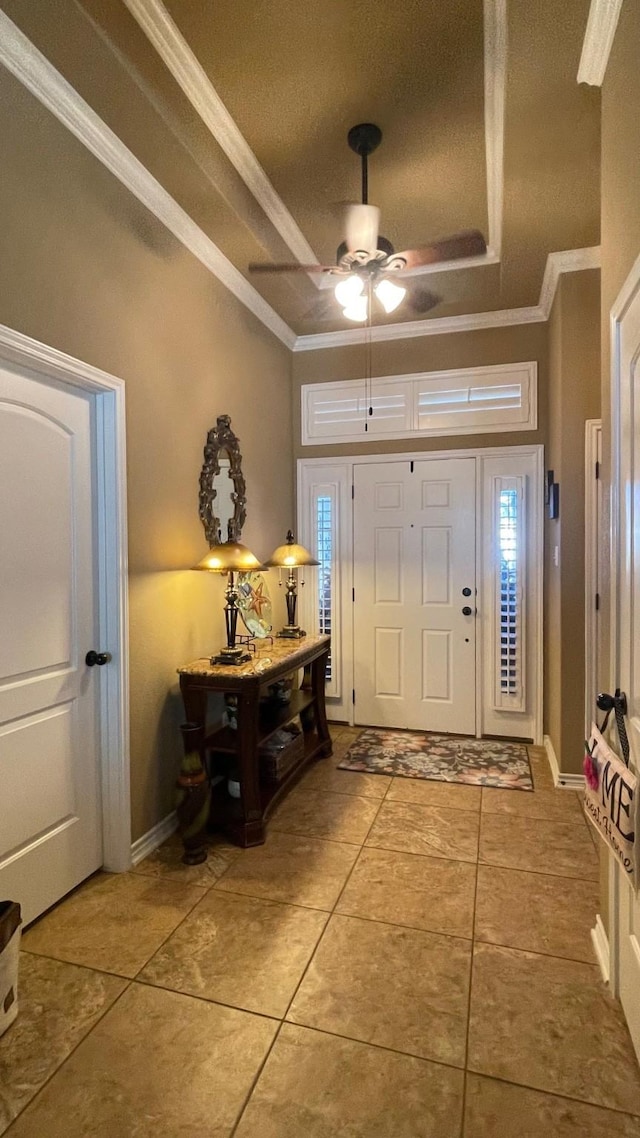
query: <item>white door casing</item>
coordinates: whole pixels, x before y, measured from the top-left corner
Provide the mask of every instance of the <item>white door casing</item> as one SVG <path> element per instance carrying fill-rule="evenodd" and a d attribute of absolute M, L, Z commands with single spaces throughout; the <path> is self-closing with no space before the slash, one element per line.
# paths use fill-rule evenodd
<path fill-rule="evenodd" d="M 600 419 L 587 421 L 585 425 L 585 739 L 588 739 L 595 712 L 595 702 L 598 685 L 598 669 L 600 638 L 600 564 L 602 505 L 602 480 L 600 476 L 602 460 L 602 423 Z"/>
<path fill-rule="evenodd" d="M 45 400 L 63 398 L 66 406 L 90 408 L 93 419 L 94 448 L 89 460 L 89 477 L 75 496 L 74 510 L 89 493 L 92 509 L 91 533 L 96 589 L 90 643 L 74 647 L 67 673 L 75 672 L 80 695 L 89 684 L 97 695 L 95 726 L 88 741 L 89 747 L 95 742 L 99 756 L 97 787 L 92 780 L 98 812 L 97 831 L 103 830 L 99 862 L 112 871 L 128 869 L 131 863 L 128 703 L 125 423 L 124 414 L 124 386 L 121 380 L 6 327 L 0 325 L 0 365 L 13 383 L 28 380 Z M 10 715 L 15 725 L 19 689 L 26 676 L 22 671 L 16 678 L 16 668 L 29 664 L 29 653 L 33 648 L 28 635 L 22 646 L 22 656 L 8 665 L 14 679 L 2 685 L 3 719 Z M 66 726 L 76 715 L 81 722 L 84 716 L 68 673 L 58 694 L 62 696 L 63 711 L 50 717 L 60 745 Z M 60 648 L 62 622 L 59 605 L 37 648 L 41 665 L 57 634 Z M 84 651 L 95 646 L 108 650 L 113 658 L 108 667 L 85 669 Z M 74 573 L 78 582 L 86 559 L 79 556 L 80 528 L 70 543 Z M 59 825 L 44 826 L 45 831 L 73 832 L 81 826 L 65 819 L 63 810 Z M 46 518 L 38 533 L 38 502 L 30 521 L 33 533 L 44 541 Z M 32 688 L 43 687 L 46 664 L 32 678 Z M 42 575 L 51 566 L 44 544 L 39 558 Z M 72 464 L 82 461 L 80 444 L 74 439 Z M 35 462 L 32 480 L 36 483 L 44 465 Z M 73 637 L 81 630 L 74 615 L 71 632 Z M 74 790 L 83 784 L 73 767 Z M 2 847 L 5 854 L 11 838 L 3 833 Z M 27 901 L 24 916 L 30 920 L 32 901 Z M 14 855 L 9 860 L 18 864 L 21 857 L 12 844 Z M 51 672 L 62 673 L 65 667 L 56 667 L 50 658 Z M 60 779 L 57 802 L 60 807 L 63 785 Z M 8 731 L 26 740 L 28 732 Z M 51 708 L 52 693 L 48 691 L 45 706 Z M 12 464 L 11 488 L 17 476 Z M 47 411 L 40 424 L 46 431 Z M 53 773 L 44 768 L 44 779 Z M 49 676 L 50 687 L 57 681 Z M 34 790 L 25 785 L 23 792 Z"/>
<path fill-rule="evenodd" d="M 611 683 L 626 693 L 628 704 L 627 729 L 631 751 L 631 764 L 636 772 L 640 772 L 640 458 L 636 441 L 640 438 L 640 262 L 638 258 L 612 310 L 611 324 L 612 372 L 612 439 L 611 642 Z M 636 1051 L 640 1059 L 640 901 L 619 869 L 612 877 L 614 887 L 610 902 L 612 926 L 610 937 L 612 987 L 620 997 Z"/>
<path fill-rule="evenodd" d="M 476 467 L 474 458 L 444 460 L 427 458 L 358 466 L 354 472 L 355 503 L 354 512 L 354 654 L 357 664 L 355 687 L 355 717 L 357 723 L 422 730 L 474 734 L 476 729 L 475 634 L 475 489 Z"/>
<path fill-rule="evenodd" d="M 492 734 L 533 739 L 537 744 L 542 742 L 542 676 L 543 642 L 542 612 L 543 486 L 544 454 L 541 445 L 485 448 L 470 455 L 469 450 L 439 451 L 430 457 L 435 461 L 466 459 L 476 463 L 476 562 L 474 569 L 478 584 L 478 618 L 476 622 L 476 735 Z M 353 518 L 358 516 L 358 502 L 352 498 L 352 486 L 358 469 L 373 463 L 395 465 L 399 460 L 421 462 L 427 459 L 423 451 L 401 455 L 351 455 L 337 459 L 307 458 L 298 460 L 298 532 L 303 543 L 317 554 L 317 499 L 331 495 L 333 519 L 331 546 L 336 578 L 333 586 L 331 622 L 333 670 L 327 705 L 331 719 L 355 723 L 351 689 L 359 685 L 353 630 L 358 604 L 352 601 L 354 550 Z M 520 478 L 525 492 L 526 519 L 524 528 L 523 573 L 526 585 L 526 602 L 522 612 L 524 640 L 520 643 L 524 652 L 526 699 L 519 708 L 511 696 L 495 708 L 497 585 L 500 553 L 491 527 L 495 521 L 494 498 L 497 479 Z M 299 599 L 305 629 L 317 630 L 318 584 L 313 570 Z"/>

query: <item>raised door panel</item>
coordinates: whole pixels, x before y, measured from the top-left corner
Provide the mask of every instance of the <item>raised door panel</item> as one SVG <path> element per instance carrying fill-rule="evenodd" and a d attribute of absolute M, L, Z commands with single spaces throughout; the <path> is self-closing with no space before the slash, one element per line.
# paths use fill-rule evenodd
<path fill-rule="evenodd" d="M 395 527 L 376 527 L 374 543 L 373 578 L 373 600 L 375 605 L 390 604 L 402 604 L 403 595 L 404 537 L 402 529 Z"/>
<path fill-rule="evenodd" d="M 73 437 L 68 430 L 47 416 L 27 407 L 5 403 L 0 410 L 3 421 L 0 457 L 0 486 L 12 488 L 12 492 L 0 494 L 0 528 L 3 550 L 3 577 L 0 592 L 0 683 L 22 676 L 69 665 L 72 653 L 74 600 L 73 527 Z"/>
<path fill-rule="evenodd" d="M 374 680 L 375 694 L 377 698 L 401 698 L 404 694 L 403 674 L 404 670 L 404 642 L 403 629 L 384 627 L 375 629 L 374 644 Z"/>

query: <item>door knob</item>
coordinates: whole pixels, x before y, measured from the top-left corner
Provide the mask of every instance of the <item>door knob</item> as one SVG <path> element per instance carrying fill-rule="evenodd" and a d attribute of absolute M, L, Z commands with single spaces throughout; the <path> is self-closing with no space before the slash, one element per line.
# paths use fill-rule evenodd
<path fill-rule="evenodd" d="M 473 610 L 470 606 L 466 605 L 461 610 L 463 615 L 468 616 L 472 615 L 473 614 Z"/>
<path fill-rule="evenodd" d="M 623 715 L 627 715 L 627 699 L 626 694 L 618 689 L 614 695 L 604 692 L 597 695 L 596 703 L 599 710 L 607 712 L 617 708 Z"/>
<path fill-rule="evenodd" d="M 90 650 L 85 657 L 85 662 L 87 666 L 92 667 L 95 665 L 103 666 L 111 661 L 112 657 L 109 652 L 105 652 L 99 653 L 94 650 Z"/>
<path fill-rule="evenodd" d="M 466 587 L 462 589 L 462 595 L 466 597 L 470 597 L 472 595 L 472 591 L 470 587 Z"/>

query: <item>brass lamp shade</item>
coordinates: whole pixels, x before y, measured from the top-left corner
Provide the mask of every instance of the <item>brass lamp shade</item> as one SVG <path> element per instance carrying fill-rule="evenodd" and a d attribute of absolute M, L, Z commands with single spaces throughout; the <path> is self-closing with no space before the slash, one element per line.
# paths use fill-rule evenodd
<path fill-rule="evenodd" d="M 308 566 L 319 566 L 320 562 L 313 557 L 311 553 L 302 546 L 295 543 L 293 533 L 290 529 L 287 534 L 286 543 L 276 548 L 269 558 L 265 562 L 265 566 L 288 570 L 286 589 L 287 625 L 276 635 L 286 638 L 302 638 L 307 634 L 296 624 L 297 590 L 297 580 L 294 570 Z"/>
<path fill-rule="evenodd" d="M 258 570 L 263 567 L 261 563 L 246 546 L 238 542 L 229 541 L 213 546 L 197 565 L 193 566 L 193 570 L 199 570 L 224 573 L 229 571 L 238 572 Z"/>
<path fill-rule="evenodd" d="M 287 533 L 287 542 L 276 548 L 269 558 L 264 563 L 267 567 L 290 568 L 309 566 L 319 566 L 320 562 L 313 557 L 311 553 L 302 546 L 294 542 L 292 530 Z"/>

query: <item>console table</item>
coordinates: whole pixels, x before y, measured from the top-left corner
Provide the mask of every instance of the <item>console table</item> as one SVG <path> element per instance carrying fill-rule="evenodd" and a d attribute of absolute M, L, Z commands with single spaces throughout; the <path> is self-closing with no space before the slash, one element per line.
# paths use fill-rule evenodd
<path fill-rule="evenodd" d="M 212 665 L 208 659 L 201 659 L 178 669 L 186 719 L 200 729 L 196 737 L 201 755 L 208 749 L 213 755 L 237 763 L 241 797 L 235 800 L 227 793 L 226 780 L 214 787 L 211 811 L 211 824 L 223 828 L 232 839 L 242 846 L 258 845 L 265 841 L 265 821 L 269 812 L 312 759 L 329 756 L 333 750 L 325 710 L 325 670 L 330 647 L 330 636 L 306 636 L 299 640 L 277 639 L 271 644 L 260 644 L 249 662 L 240 666 Z M 276 731 L 293 720 L 300 717 L 304 745 L 298 760 L 276 786 L 261 777 L 258 748 Z M 225 725 L 210 731 L 207 724 L 208 695 L 214 692 L 237 697 L 237 730 Z M 303 686 L 292 691 L 289 704 L 260 702 L 269 686 L 298 669 L 304 669 Z"/>

